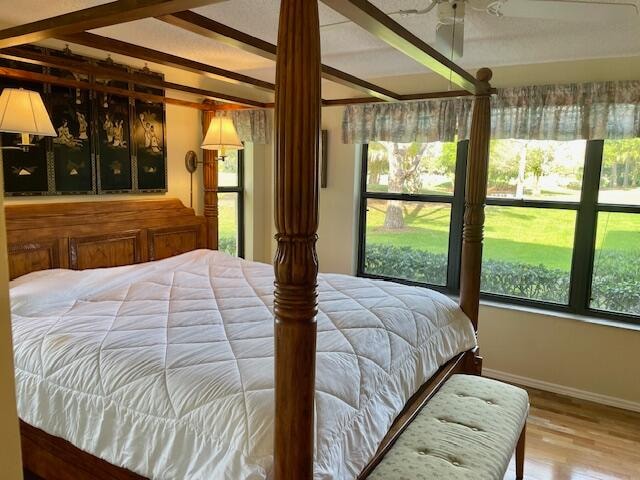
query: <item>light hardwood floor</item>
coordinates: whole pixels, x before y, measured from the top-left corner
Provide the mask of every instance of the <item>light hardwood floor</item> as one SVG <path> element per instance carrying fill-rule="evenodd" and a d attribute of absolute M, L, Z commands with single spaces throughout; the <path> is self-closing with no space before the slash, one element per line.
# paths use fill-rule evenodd
<path fill-rule="evenodd" d="M 531 408 L 527 429 L 525 480 L 640 480 L 640 414 L 559 395 L 528 388 L 531 402 Z M 504 480 L 512 480 L 516 477 L 513 458 Z"/>

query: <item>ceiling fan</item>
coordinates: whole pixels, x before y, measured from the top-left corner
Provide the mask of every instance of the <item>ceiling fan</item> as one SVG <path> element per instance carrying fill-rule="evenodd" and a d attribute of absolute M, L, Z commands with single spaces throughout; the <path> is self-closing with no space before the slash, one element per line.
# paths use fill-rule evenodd
<path fill-rule="evenodd" d="M 582 0 L 432 0 L 432 4 L 422 11 L 401 11 L 400 15 L 408 16 L 421 14 L 424 10 L 428 11 L 436 7 L 439 21 L 436 30 L 436 49 L 454 59 L 462 57 L 463 52 L 465 6 L 477 11 L 482 11 L 497 17 L 506 17 L 576 21 L 617 22 L 639 15 L 638 6 L 634 3 L 593 2 Z"/>
<path fill-rule="evenodd" d="M 637 4 L 629 2 L 619 3 L 603 1 L 573 0 L 431 0 L 430 4 L 423 9 L 403 9 L 386 13 L 391 16 L 411 17 L 425 15 L 435 8 L 438 16 L 438 24 L 436 28 L 436 49 L 451 59 L 462 58 L 463 50 L 465 9 L 469 8 L 475 11 L 485 12 L 490 15 L 497 17 L 506 17 L 561 20 L 570 21 L 588 21 L 613 23 L 623 21 L 630 18 L 637 18 L 640 14 Z M 336 22 L 322 26 L 327 27 L 349 22 Z"/>

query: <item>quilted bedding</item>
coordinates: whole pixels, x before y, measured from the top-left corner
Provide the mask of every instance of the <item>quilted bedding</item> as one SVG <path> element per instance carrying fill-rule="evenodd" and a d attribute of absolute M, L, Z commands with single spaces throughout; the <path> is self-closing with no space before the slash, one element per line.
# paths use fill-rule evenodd
<path fill-rule="evenodd" d="M 273 399 L 273 270 L 269 265 L 241 260 L 219 252 L 200 250 L 157 262 L 116 268 L 80 271 L 54 270 L 29 274 L 12 282 L 11 297 L 19 416 L 26 422 L 62 438 L 103 459 L 153 479 L 270 479 L 272 461 Z M 410 396 L 449 358 L 476 345 L 471 323 L 451 299 L 428 289 L 325 273 L 319 277 L 319 298 L 316 397 L 316 479 L 353 479 L 372 456 L 383 436 Z"/>

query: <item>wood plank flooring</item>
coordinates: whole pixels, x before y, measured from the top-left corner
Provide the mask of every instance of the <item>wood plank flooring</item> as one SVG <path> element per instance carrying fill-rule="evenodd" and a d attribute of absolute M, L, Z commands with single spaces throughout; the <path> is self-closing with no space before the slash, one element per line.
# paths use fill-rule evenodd
<path fill-rule="evenodd" d="M 527 430 L 525 473 L 525 480 L 640 480 L 640 414 L 559 395 L 528 388 L 531 402 L 531 408 Z M 515 466 L 513 458 L 504 480 L 515 480 Z"/>

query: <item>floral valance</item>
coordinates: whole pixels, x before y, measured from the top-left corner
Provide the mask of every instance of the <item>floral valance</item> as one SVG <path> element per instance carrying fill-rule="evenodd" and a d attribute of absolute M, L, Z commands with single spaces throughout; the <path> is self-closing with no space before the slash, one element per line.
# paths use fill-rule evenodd
<path fill-rule="evenodd" d="M 460 115 L 459 108 L 463 105 L 455 99 L 440 99 L 427 101 L 399 103 L 384 103 L 353 105 L 346 107 L 343 118 L 343 143 L 367 143 L 375 140 L 402 143 L 417 142 L 452 141 L 457 133 L 457 120 Z"/>
<path fill-rule="evenodd" d="M 261 109 L 249 109 L 245 110 L 233 110 L 221 111 L 218 113 L 232 118 L 240 140 L 244 142 L 250 142 L 258 144 L 269 144 L 271 141 L 271 133 L 270 114 L 267 110 Z"/>
<path fill-rule="evenodd" d="M 500 89 L 492 98 L 491 116 L 492 138 L 501 139 L 571 140 L 578 139 L 614 139 L 640 137 L 640 80 L 560 85 L 546 85 Z M 460 138 L 469 138 L 473 98 L 464 98 L 391 104 L 369 104 L 348 106 L 345 110 L 343 120 L 343 139 L 345 143 L 365 143 L 369 141 L 420 142 L 452 140 L 456 135 Z"/>

